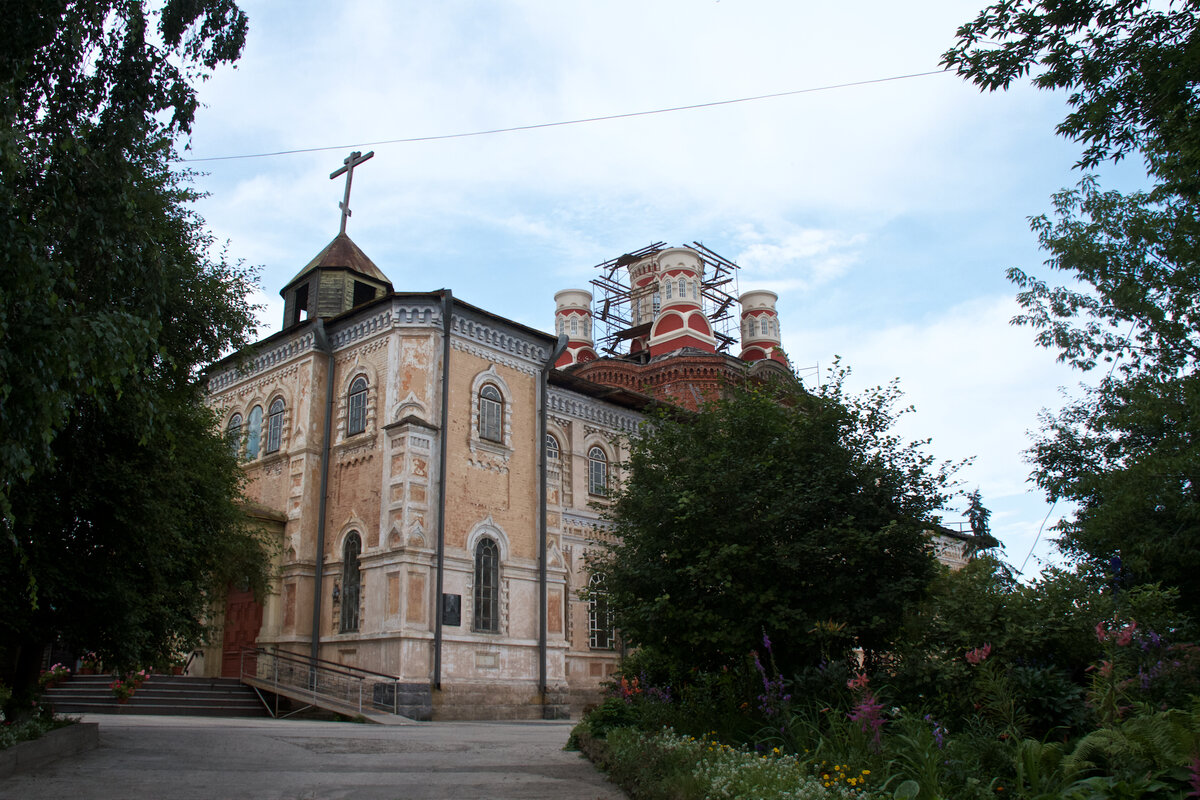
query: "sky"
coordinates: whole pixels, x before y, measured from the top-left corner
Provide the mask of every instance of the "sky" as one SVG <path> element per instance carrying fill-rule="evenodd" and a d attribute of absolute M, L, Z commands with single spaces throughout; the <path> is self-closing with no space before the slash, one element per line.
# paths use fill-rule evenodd
<path fill-rule="evenodd" d="M 200 87 L 201 108 L 185 156 L 198 171 L 199 212 L 231 256 L 261 268 L 264 336 L 281 327 L 280 289 L 337 234 L 345 179 L 329 180 L 351 150 L 374 151 L 374 158 L 355 170 L 347 232 L 401 292 L 452 289 L 456 297 L 539 330 L 552 331 L 555 291 L 588 287 L 598 264 L 653 243 L 702 244 L 739 265 L 738 288 L 775 290 L 784 348 L 807 384 L 826 380 L 836 356 L 852 370 L 847 386 L 858 391 L 896 379 L 915 410 L 901 418 L 897 429 L 942 461 L 975 460 L 957 473 L 964 490 L 980 490 L 1006 559 L 1029 575 L 1057 560 L 1048 528 L 1070 508 L 1050 506 L 1030 482 L 1024 456 L 1041 409 L 1057 409 L 1083 378 L 1034 345 L 1034 332 L 1009 324 L 1017 309 L 1009 266 L 1053 279 L 1029 227 L 1029 217 L 1048 212 L 1052 193 L 1077 182 L 1078 145 L 1053 134 L 1066 111 L 1065 97 L 1016 84 L 1008 92 L 984 94 L 951 73 L 934 73 L 958 26 L 974 18 L 980 6 L 958 1 L 817 3 L 788 0 L 571 0 L 279 2 L 241 1 L 251 27 L 237 68 L 222 68 Z M 787 96 L 601 121 L 475 136 L 383 143 L 698 105 L 801 90 Z M 956 502 L 943 519 L 962 520 L 965 503 Z M 1139 174 L 1115 172 L 1105 180 L 1137 182 Z"/>

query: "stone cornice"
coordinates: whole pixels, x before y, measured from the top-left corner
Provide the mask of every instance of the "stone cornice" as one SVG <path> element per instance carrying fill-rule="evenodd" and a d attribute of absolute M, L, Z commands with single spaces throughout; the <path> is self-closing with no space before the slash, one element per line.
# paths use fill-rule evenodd
<path fill-rule="evenodd" d="M 507 365 L 529 374 L 535 374 L 542 369 L 550 355 L 549 350 L 531 338 L 524 337 L 513 331 L 477 317 L 454 313 L 451 323 L 451 332 L 461 340 L 452 342 L 452 346 L 459 350 L 472 353 L 494 361 L 498 359 L 488 353 L 509 357 Z"/>
<path fill-rule="evenodd" d="M 644 417 L 633 412 L 614 408 L 592 399 L 551 386 L 548 392 L 548 411 L 585 421 L 622 433 L 631 434 L 635 432 Z"/>
<path fill-rule="evenodd" d="M 247 360 L 244 364 L 232 366 L 213 375 L 208 381 L 208 393 L 216 393 L 238 382 L 252 378 L 256 375 L 313 349 L 315 345 L 315 333 L 310 330 L 299 336 L 281 343 Z"/>

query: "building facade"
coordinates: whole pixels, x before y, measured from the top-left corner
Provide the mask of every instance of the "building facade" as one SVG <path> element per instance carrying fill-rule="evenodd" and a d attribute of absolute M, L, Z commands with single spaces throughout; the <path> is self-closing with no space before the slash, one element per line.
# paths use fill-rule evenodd
<path fill-rule="evenodd" d="M 630 311 L 598 351 L 592 292 L 573 288 L 555 294 L 555 335 L 531 329 L 455 298 L 451 292 L 396 292 L 384 273 L 342 232 L 284 287 L 284 328 L 256 345 L 249 359 L 228 358 L 208 370 L 209 401 L 221 412 L 228 440 L 244 462 L 251 516 L 277 540 L 279 556 L 277 588 L 262 604 L 231 586 L 219 643 L 209 646 L 195 672 L 236 675 L 242 646 L 259 646 L 356 666 L 430 686 L 434 718 L 557 718 L 596 700 L 620 653 L 602 593 L 587 596 L 586 551 L 606 535 L 602 513 L 625 455 L 624 442 L 656 402 L 694 409 L 729 381 L 787 372 L 773 292 L 746 292 L 739 305 L 740 358 L 720 350 L 734 341 L 715 329 L 706 308 L 705 250 L 656 246 L 618 261 L 628 277 L 620 298 Z"/>

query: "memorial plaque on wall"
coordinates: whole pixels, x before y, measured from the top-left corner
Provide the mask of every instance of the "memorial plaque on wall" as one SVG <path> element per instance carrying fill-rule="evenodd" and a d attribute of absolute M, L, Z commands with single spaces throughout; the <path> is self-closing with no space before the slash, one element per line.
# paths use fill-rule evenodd
<path fill-rule="evenodd" d="M 461 626 L 461 595 L 455 594 L 442 594 L 442 624 L 445 626 Z"/>

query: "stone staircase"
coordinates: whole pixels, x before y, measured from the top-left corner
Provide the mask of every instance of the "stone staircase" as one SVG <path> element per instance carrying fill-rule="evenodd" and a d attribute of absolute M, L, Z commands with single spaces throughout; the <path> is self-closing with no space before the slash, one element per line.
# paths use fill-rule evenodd
<path fill-rule="evenodd" d="M 234 678 L 211 678 L 153 675 L 123 704 L 118 702 L 109 688 L 113 677 L 104 675 L 76 675 L 44 693 L 43 700 L 51 704 L 56 712 L 66 714 L 129 714 L 228 717 L 265 717 L 269 714 L 254 691 Z"/>

